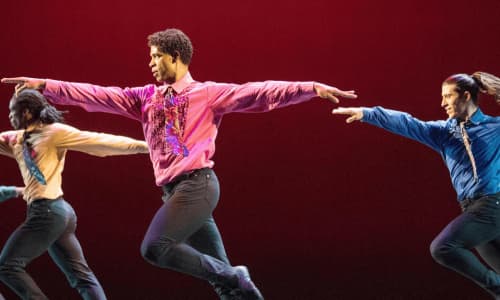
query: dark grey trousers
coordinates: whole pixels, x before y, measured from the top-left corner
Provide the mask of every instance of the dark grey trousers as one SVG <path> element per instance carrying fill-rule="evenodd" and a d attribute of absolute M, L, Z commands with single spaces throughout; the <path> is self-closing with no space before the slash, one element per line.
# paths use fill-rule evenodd
<path fill-rule="evenodd" d="M 106 299 L 103 289 L 86 262 L 79 242 L 75 234 L 77 219 L 74 211 L 70 204 L 61 198 L 54 200 L 40 199 L 33 202 L 28 206 L 26 220 L 12 234 L 7 241 L 0 255 L 0 280 L 14 291 L 21 299 L 47 299 L 30 275 L 25 270 L 26 266 L 33 260 L 48 250 L 49 255 L 66 276 L 71 286 L 77 290 L 83 299 Z"/>
<path fill-rule="evenodd" d="M 463 209 L 463 213 L 450 222 L 434 240 L 431 245 L 430 250 L 433 257 L 437 262 L 457 272 L 470 279 L 490 293 L 497 299 L 500 299 L 500 193 L 482 197 L 473 201 Z M 473 253 L 471 249 L 475 249 L 488 265 L 483 264 Z"/>
<path fill-rule="evenodd" d="M 199 169 L 163 187 L 164 193 L 163 199 L 164 203 L 159 209 L 152 220 L 141 246 L 141 253 L 146 260 L 156 266 L 170 269 L 208 281 L 214 286 L 221 297 L 224 292 L 216 289 L 225 287 L 234 275 L 234 271 L 228 260 L 221 237 L 212 215 L 219 199 L 219 184 L 215 173 L 210 169 Z"/>

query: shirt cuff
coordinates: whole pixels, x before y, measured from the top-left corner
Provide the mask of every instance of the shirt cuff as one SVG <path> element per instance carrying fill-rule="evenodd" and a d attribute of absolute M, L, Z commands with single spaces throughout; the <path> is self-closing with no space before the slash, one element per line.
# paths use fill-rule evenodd
<path fill-rule="evenodd" d="M 361 120 L 363 122 L 371 122 L 369 121 L 373 120 L 374 114 L 375 109 L 374 108 L 362 107 L 363 116 Z"/>
<path fill-rule="evenodd" d="M 14 186 L 5 186 L 1 188 L 3 196 L 4 199 L 2 200 L 8 200 L 6 199 L 12 198 L 17 196 L 16 187 Z"/>

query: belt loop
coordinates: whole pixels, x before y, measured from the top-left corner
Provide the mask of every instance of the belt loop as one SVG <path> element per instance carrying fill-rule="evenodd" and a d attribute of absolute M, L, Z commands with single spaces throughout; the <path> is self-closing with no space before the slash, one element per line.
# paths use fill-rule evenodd
<path fill-rule="evenodd" d="M 460 203 L 460 205 L 462 209 L 462 211 L 464 211 L 477 200 L 481 198 L 481 197 L 477 198 L 467 198 L 463 199 Z"/>

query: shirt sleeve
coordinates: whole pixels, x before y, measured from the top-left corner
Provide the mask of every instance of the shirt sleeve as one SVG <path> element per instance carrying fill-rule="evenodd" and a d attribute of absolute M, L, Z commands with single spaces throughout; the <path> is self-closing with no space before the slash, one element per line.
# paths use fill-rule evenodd
<path fill-rule="evenodd" d="M 209 105 L 218 113 L 222 114 L 232 112 L 265 112 L 273 109 L 303 102 L 311 99 L 316 96 L 313 82 L 295 82 L 273 81 L 267 81 L 263 82 L 258 82 L 248 83 L 240 85 L 236 84 L 213 83 L 208 86 L 208 95 Z"/>
<path fill-rule="evenodd" d="M 440 152 L 441 148 L 442 134 L 445 128 L 443 121 L 435 121 L 425 122 L 411 116 L 410 114 L 398 111 L 387 109 L 380 107 L 376 107 L 372 108 L 363 108 L 363 117 L 362 121 L 378 127 L 382 128 L 391 132 L 417 141 L 428 146 L 436 151 Z"/>
<path fill-rule="evenodd" d="M 43 93 L 52 103 L 62 105 L 71 105 L 78 106 L 89 112 L 101 112 L 117 114 L 137 120 L 141 121 L 141 104 L 148 89 L 146 87 L 142 88 L 127 88 L 123 89 L 118 87 L 105 87 L 83 83 L 74 83 L 47 79 L 45 88 Z"/>
<path fill-rule="evenodd" d="M 17 196 L 16 187 L 14 186 L 0 186 L 0 203 L 1 203 L 9 199 L 13 198 Z"/>
<path fill-rule="evenodd" d="M 137 140 L 127 137 L 108 134 L 85 131 L 81 131 L 76 128 L 63 124 L 55 124 L 53 133 L 51 131 L 51 138 L 56 148 L 83 152 L 91 155 L 103 157 L 114 155 L 123 155 L 143 153 L 148 153 L 148 147 L 146 142 Z"/>
<path fill-rule="evenodd" d="M 12 139 L 15 138 L 15 134 L 12 132 L 2 132 L 4 133 L 0 133 L 0 155 L 4 155 L 15 159 L 12 149 L 10 145 L 9 145 Z"/>

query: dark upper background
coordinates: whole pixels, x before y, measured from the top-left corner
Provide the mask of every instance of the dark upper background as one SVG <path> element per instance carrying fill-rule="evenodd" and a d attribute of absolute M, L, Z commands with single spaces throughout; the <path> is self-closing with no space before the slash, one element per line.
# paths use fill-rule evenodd
<path fill-rule="evenodd" d="M 0 5 L 0 77 L 22 75 L 119 86 L 136 86 L 154 82 L 148 67 L 149 55 L 146 38 L 150 33 L 170 27 L 180 28 L 190 36 L 194 45 L 191 73 L 196 80 L 240 83 L 267 80 L 317 81 L 357 91 L 359 100 L 342 100 L 342 105 L 382 106 L 407 111 L 424 120 L 446 118 L 440 104 L 440 84 L 449 74 L 481 70 L 500 75 L 500 4 L 498 0 L 464 1 L 386 1 L 284 1 L 132 1 L 89 0 L 85 1 L 25 1 L 3 0 Z M 434 237 L 459 211 L 447 171 L 438 154 L 424 146 L 364 124 L 345 125 L 344 118 L 329 114 L 334 105 L 324 100 L 316 100 L 264 114 L 230 114 L 225 117 L 218 136 L 215 168 L 221 182 L 221 198 L 215 215 L 232 262 L 249 266 L 255 281 L 269 299 L 488 299 L 487 295 L 472 283 L 434 263 L 428 252 L 428 246 Z M 78 235 L 90 263 L 111 299 L 216 299 L 205 283 L 174 272 L 151 267 L 140 257 L 139 246 L 150 219 L 161 204 L 160 191 L 155 185 L 151 165 L 147 156 L 99 158 L 73 152 L 68 155 L 64 177 L 65 198 L 76 208 L 79 218 Z M 59 107 L 68 110 L 67 122 L 82 129 L 142 137 L 141 124 L 121 117 L 99 113 L 87 113 L 76 107 Z M 45 254 L 30 265 L 29 271 L 52 300 L 79 298 Z M 0 240 L 2 244 L 24 217 L 25 205 L 18 199 L 1 205 Z M 18 184 L 22 182 L 15 162 L 5 157 L 1 159 L 0 184 Z M 1 85 L 0 94 L 4 104 L 0 106 L 0 130 L 10 130 L 7 104 L 14 86 Z M 487 113 L 498 116 L 499 108 L 491 98 L 483 97 L 482 108 Z M 9 300 L 14 296 L 1 285 L 0 290 Z"/>

